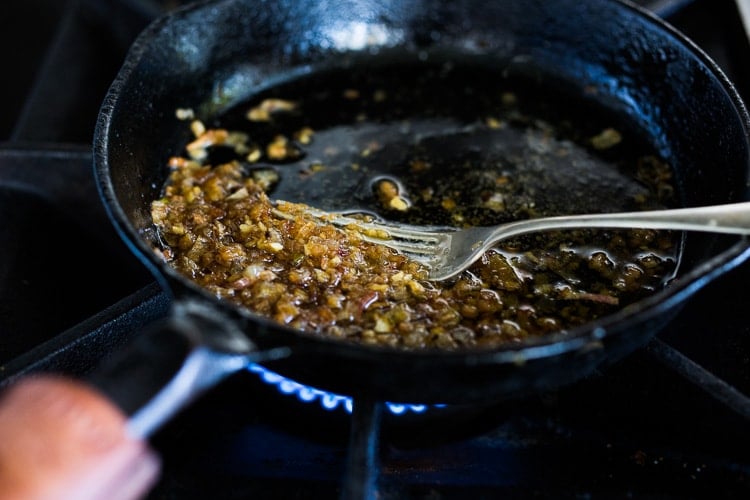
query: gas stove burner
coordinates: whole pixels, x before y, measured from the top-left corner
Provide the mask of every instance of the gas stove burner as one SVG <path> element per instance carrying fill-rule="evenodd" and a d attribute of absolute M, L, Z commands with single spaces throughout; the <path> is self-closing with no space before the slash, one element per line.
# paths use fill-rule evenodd
<path fill-rule="evenodd" d="M 338 411 L 342 409 L 348 413 L 352 414 L 353 402 L 351 397 L 325 391 L 299 383 L 267 369 L 257 364 L 252 364 L 247 367 L 250 372 L 257 374 L 265 383 L 275 386 L 281 394 L 296 397 L 300 402 L 313 404 L 317 403 L 324 409 L 330 411 Z M 392 415 L 417 414 L 423 414 L 431 408 L 440 408 L 446 405 L 402 404 L 386 402 L 386 408 Z"/>

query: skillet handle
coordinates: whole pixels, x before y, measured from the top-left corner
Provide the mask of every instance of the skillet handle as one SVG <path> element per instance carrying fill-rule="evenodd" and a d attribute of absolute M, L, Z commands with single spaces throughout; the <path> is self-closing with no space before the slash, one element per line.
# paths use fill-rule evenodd
<path fill-rule="evenodd" d="M 208 306 L 193 302 L 178 302 L 167 317 L 157 322 L 141 334 L 124 350 L 117 353 L 88 377 L 88 382 L 119 407 L 128 417 L 127 428 L 132 437 L 146 438 L 198 396 L 228 376 L 245 368 L 251 362 L 278 358 L 288 354 L 289 349 L 278 349 L 262 352 L 256 351 L 254 344 L 242 333 L 235 323 Z"/>
<path fill-rule="evenodd" d="M 159 458 L 148 448 L 147 437 L 192 400 L 227 376 L 247 366 L 248 362 L 262 361 L 287 355 L 291 349 L 283 348 L 259 352 L 233 322 L 198 304 L 179 304 L 168 317 L 141 334 L 127 348 L 106 361 L 85 382 L 52 375 L 32 375 L 19 380 L 3 391 L 0 401 L 0 498 L 7 500 L 49 499 L 54 500 L 130 500 L 142 497 L 157 480 L 160 468 Z"/>

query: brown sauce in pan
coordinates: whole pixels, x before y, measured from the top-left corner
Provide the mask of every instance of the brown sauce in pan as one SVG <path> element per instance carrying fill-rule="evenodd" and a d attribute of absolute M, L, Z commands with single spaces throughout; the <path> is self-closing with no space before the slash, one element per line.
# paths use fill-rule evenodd
<path fill-rule="evenodd" d="M 673 197 L 669 166 L 606 116 L 582 111 L 584 104 L 533 91 L 532 86 L 504 80 L 500 74 L 486 69 L 412 65 L 336 71 L 299 78 L 268 90 L 211 124 L 192 119 L 190 110 L 178 110 L 178 116 L 191 126 L 196 139 L 168 163 L 171 171 L 161 199 L 153 201 L 152 216 L 163 245 L 157 250 L 173 267 L 215 295 L 293 328 L 324 337 L 404 349 L 489 347 L 571 329 L 611 313 L 664 287 L 673 275 L 677 260 L 677 236 L 670 232 L 647 230 L 572 230 L 527 236 L 502 243 L 457 278 L 444 282 L 428 281 L 425 268 L 388 248 L 363 241 L 357 233 L 323 225 L 305 216 L 297 202 L 328 210 L 359 210 L 393 221 L 457 226 L 493 224 L 523 218 L 566 213 L 650 209 L 668 205 Z M 271 200 L 286 200 L 287 219 L 273 214 Z"/>

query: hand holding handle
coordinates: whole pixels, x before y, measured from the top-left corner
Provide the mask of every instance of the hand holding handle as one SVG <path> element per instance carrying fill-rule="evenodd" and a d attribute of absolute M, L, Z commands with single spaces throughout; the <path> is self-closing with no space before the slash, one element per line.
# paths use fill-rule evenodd
<path fill-rule="evenodd" d="M 141 498 L 152 487 L 158 476 L 160 466 L 159 461 L 143 440 L 131 437 L 127 431 L 127 418 L 120 410 L 96 390 L 81 382 L 45 375 L 26 378 L 5 389 L 0 400 L 0 498 L 7 500 L 126 500 Z"/>

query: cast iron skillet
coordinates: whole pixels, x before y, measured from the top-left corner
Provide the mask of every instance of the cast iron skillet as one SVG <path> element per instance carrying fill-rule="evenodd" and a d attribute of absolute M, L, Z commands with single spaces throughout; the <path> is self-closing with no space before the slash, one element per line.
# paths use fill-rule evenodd
<path fill-rule="evenodd" d="M 748 116 L 738 94 L 714 62 L 670 26 L 632 4 L 615 1 L 538 0 L 474 1 L 224 0 L 193 5 L 157 20 L 138 38 L 104 101 L 95 133 L 95 174 L 103 201 L 118 232 L 174 297 L 174 308 L 166 324 L 140 336 L 135 347 L 110 361 L 92 379 L 139 424 L 134 424 L 145 436 L 191 398 L 252 359 L 266 359 L 269 367 L 295 380 L 327 390 L 382 402 L 463 403 L 516 396 L 571 383 L 643 345 L 678 312 L 681 305 L 702 286 L 746 259 L 750 253 L 745 238 L 700 234 L 686 234 L 677 279 L 664 290 L 609 317 L 561 335 L 481 352 L 404 352 L 333 342 L 301 334 L 215 298 L 172 270 L 154 254 L 155 236 L 150 223 L 149 206 L 165 180 L 167 157 L 179 152 L 190 136 L 186 126 L 174 117 L 177 107 L 192 107 L 205 122 L 258 92 L 289 78 L 379 52 L 416 58 L 451 57 L 474 60 L 544 82 L 553 80 L 622 118 L 622 125 L 636 129 L 674 166 L 680 205 L 692 206 L 745 200 L 749 163 Z"/>

